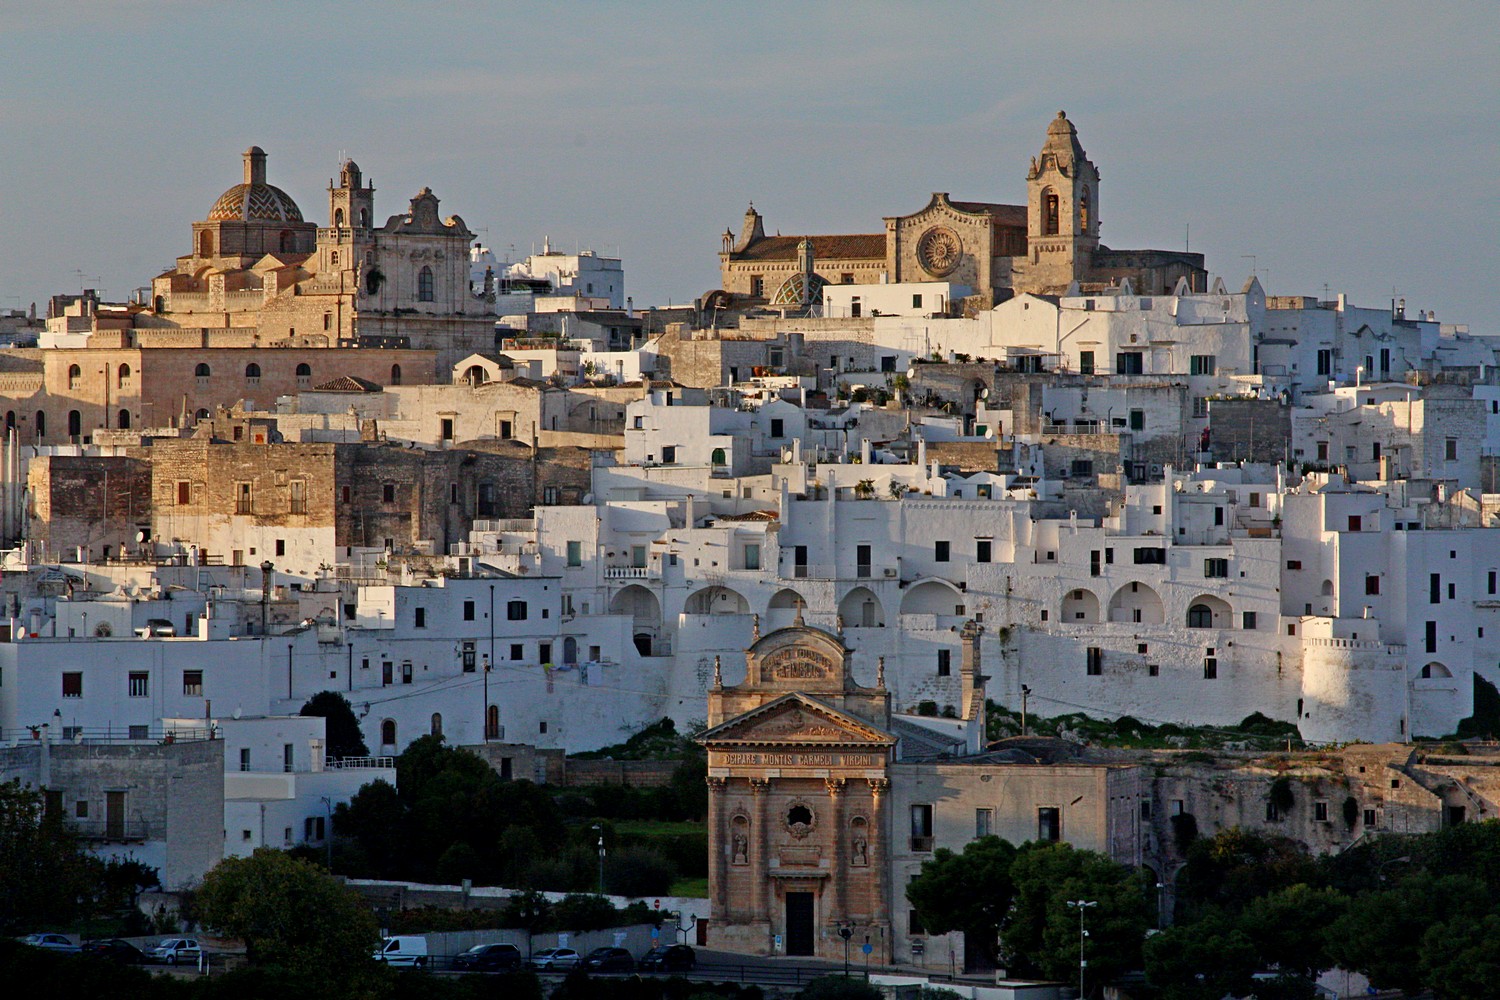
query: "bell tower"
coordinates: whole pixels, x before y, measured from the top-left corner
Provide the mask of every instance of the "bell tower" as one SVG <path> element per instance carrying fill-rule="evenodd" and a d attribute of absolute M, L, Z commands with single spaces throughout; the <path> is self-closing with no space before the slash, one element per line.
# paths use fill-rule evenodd
<path fill-rule="evenodd" d="M 370 230 L 374 222 L 373 185 L 366 186 L 358 165 L 351 158 L 341 165 L 338 187 L 331 180 L 329 186 L 329 226 L 336 229 L 352 228 L 358 230 Z"/>
<path fill-rule="evenodd" d="M 1099 173 L 1078 142 L 1075 126 L 1061 110 L 1047 128 L 1047 137 L 1039 155 L 1033 158 L 1028 173 L 1028 256 L 1035 285 L 1059 289 L 1086 275 L 1099 244 L 1098 197 Z"/>

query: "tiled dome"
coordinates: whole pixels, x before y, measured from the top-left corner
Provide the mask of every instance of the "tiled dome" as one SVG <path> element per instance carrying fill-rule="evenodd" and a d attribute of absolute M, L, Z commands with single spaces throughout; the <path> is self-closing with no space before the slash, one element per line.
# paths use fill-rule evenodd
<path fill-rule="evenodd" d="M 262 183 L 242 183 L 227 190 L 215 202 L 207 217 L 209 221 L 252 220 L 302 222 L 303 218 L 297 205 L 286 193 L 274 186 Z"/>

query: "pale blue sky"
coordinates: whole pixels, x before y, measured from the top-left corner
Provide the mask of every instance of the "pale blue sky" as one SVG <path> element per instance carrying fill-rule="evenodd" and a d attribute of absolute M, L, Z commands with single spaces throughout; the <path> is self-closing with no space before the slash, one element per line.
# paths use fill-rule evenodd
<path fill-rule="evenodd" d="M 1272 294 L 1348 292 L 1357 303 L 1379 306 L 1395 295 L 1477 332 L 1500 333 L 1500 303 L 1491 274 L 1500 170 L 1500 8 L 1493 4 L 1295 4 L 665 3 L 189 3 L 136 1 L 0 3 L 0 308 L 79 288 L 76 269 L 119 299 L 189 250 L 188 228 L 241 173 L 239 152 L 254 143 L 268 150 L 270 179 L 293 196 L 309 219 L 327 218 L 323 191 L 344 150 L 375 180 L 378 218 L 396 213 L 425 184 L 500 253 L 541 244 L 621 253 L 636 304 L 682 302 L 717 286 L 719 235 L 753 198 L 773 232 L 878 232 L 882 216 L 918 210 L 936 189 L 970 200 L 1022 201 L 1026 167 L 1055 111 L 1066 108 L 1100 173 L 1103 242 L 1115 247 L 1182 247 L 1186 225 L 1212 271 L 1237 286 L 1255 261 Z"/>

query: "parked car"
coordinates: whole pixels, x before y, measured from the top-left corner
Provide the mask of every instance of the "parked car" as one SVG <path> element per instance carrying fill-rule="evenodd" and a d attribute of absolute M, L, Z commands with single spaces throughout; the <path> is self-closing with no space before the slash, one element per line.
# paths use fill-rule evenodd
<path fill-rule="evenodd" d="M 696 955 L 694 949 L 686 945 L 679 944 L 667 946 L 657 946 L 643 955 L 639 962 L 639 968 L 643 971 L 681 972 L 693 970 L 696 966 Z"/>
<path fill-rule="evenodd" d="M 578 968 L 582 961 L 582 956 L 573 948 L 547 948 L 535 953 L 529 961 L 533 968 L 557 970 Z"/>
<path fill-rule="evenodd" d="M 129 942 L 118 939 L 86 941 L 81 948 L 83 954 L 102 958 L 122 964 L 146 964 L 149 960 L 147 954 Z"/>
<path fill-rule="evenodd" d="M 585 966 L 589 971 L 608 972 L 634 972 L 635 961 L 627 949 L 616 947 L 601 947 L 593 950 L 585 960 Z"/>
<path fill-rule="evenodd" d="M 488 943 L 476 945 L 453 959 L 453 969 L 457 971 L 474 972 L 494 972 L 511 971 L 519 969 L 525 964 L 525 960 L 519 949 L 514 945 L 502 943 Z"/>
<path fill-rule="evenodd" d="M 373 958 L 390 966 L 424 968 L 428 965 L 428 945 L 425 937 L 413 935 L 399 935 L 383 939 L 382 945 L 373 954 Z"/>
<path fill-rule="evenodd" d="M 32 933 L 20 939 L 21 943 L 46 950 L 65 953 L 76 953 L 80 951 L 80 947 L 65 935 L 54 933 Z"/>
<path fill-rule="evenodd" d="M 165 938 L 150 953 L 152 961 L 171 965 L 188 964 L 196 964 L 202 955 L 199 943 L 196 938 Z"/>

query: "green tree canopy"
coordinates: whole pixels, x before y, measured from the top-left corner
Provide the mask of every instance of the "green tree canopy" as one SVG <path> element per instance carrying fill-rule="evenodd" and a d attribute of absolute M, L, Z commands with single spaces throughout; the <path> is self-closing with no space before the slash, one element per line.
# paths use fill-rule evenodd
<path fill-rule="evenodd" d="M 1426 877 L 1411 877 L 1388 889 L 1365 893 L 1351 900 L 1345 913 L 1330 927 L 1327 935 L 1329 955 L 1337 964 L 1365 974 L 1376 987 L 1416 993 L 1424 988 L 1424 936 L 1432 927 L 1456 919 L 1476 923 L 1491 909 L 1490 897 L 1482 884 L 1466 876 L 1452 875 L 1429 881 Z"/>
<path fill-rule="evenodd" d="M 357 720 L 349 703 L 342 694 L 332 691 L 322 691 L 311 697 L 298 713 L 302 716 L 324 717 L 327 756 L 331 758 L 356 757 L 368 756 L 369 751 L 365 743 Z"/>
<path fill-rule="evenodd" d="M 106 865 L 82 851 L 76 836 L 61 815 L 46 812 L 42 793 L 13 781 L 0 784 L 0 934 L 65 925 L 92 908 L 104 887 Z"/>
<path fill-rule="evenodd" d="M 939 848 L 907 886 L 907 896 L 928 931 L 935 933 L 963 931 L 967 941 L 998 964 L 998 932 L 1010 909 L 1014 890 L 1011 868 L 1016 856 L 1016 847 L 996 836 L 987 836 L 971 841 L 959 855 L 946 848 Z"/>
<path fill-rule="evenodd" d="M 1145 969 L 1149 982 L 1161 992 L 1163 1000 L 1219 1000 L 1226 996 L 1243 996 L 1250 992 L 1253 973 L 1258 969 L 1258 957 L 1254 944 L 1227 913 L 1215 912 L 1189 926 L 1175 926 L 1146 939 L 1144 946 Z"/>
<path fill-rule="evenodd" d="M 1252 901 L 1241 915 L 1240 926 L 1254 944 L 1261 963 L 1312 980 L 1321 971 L 1334 965 L 1328 950 L 1328 929 L 1346 911 L 1347 899 L 1335 890 L 1298 884 L 1273 891 Z"/>
<path fill-rule="evenodd" d="M 1187 852 L 1187 861 L 1176 882 L 1180 903 L 1190 916 L 1196 909 L 1221 907 L 1237 913 L 1253 900 L 1276 890 L 1301 883 L 1313 884 L 1318 878 L 1318 866 L 1303 844 L 1288 837 L 1259 833 L 1236 827 L 1220 831 L 1215 837 L 1195 840 Z"/>
<path fill-rule="evenodd" d="M 372 983 L 378 970 L 371 956 L 379 941 L 375 919 L 356 894 L 313 865 L 273 849 L 261 848 L 248 857 L 227 858 L 207 874 L 196 896 L 200 915 L 205 925 L 244 941 L 250 961 L 294 989 L 297 995 L 359 996 L 362 985 Z"/>

